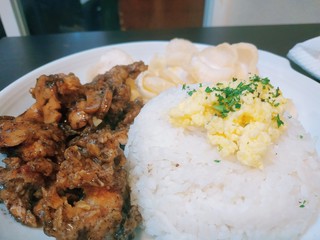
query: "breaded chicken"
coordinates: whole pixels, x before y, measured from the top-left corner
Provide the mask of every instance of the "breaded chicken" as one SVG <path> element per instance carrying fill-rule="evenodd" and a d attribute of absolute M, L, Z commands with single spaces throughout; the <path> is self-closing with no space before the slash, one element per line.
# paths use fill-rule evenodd
<path fill-rule="evenodd" d="M 78 77 L 71 73 L 67 74 L 43 75 L 38 78 L 35 86 L 30 91 L 35 100 L 34 104 L 22 114 L 16 117 L 6 116 L 0 117 L 0 149 L 8 156 L 3 161 L 7 167 L 0 167 L 0 201 L 4 202 L 12 215 L 19 221 L 26 225 L 34 227 L 43 225 L 45 233 L 58 239 L 130 239 L 133 235 L 135 229 L 141 221 L 141 216 L 137 208 L 130 205 L 130 192 L 127 181 L 127 173 L 124 168 L 125 160 L 122 148 L 126 144 L 128 128 L 143 106 L 142 100 L 131 100 L 131 94 L 130 87 L 127 81 L 131 81 L 148 68 L 141 61 L 125 66 L 117 66 L 104 74 L 98 75 L 92 82 L 82 85 Z"/>

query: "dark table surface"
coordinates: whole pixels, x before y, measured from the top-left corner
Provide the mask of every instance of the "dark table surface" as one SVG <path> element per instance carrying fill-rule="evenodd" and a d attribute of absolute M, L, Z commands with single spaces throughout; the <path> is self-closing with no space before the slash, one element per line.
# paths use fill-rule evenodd
<path fill-rule="evenodd" d="M 243 42 L 248 42 L 256 45 L 259 49 L 268 51 L 284 57 L 295 44 L 320 35 L 320 24 L 300 24 L 298 25 L 250 26 L 197 28 L 168 30 L 128 31 L 86 32 L 49 35 L 18 37 L 7 37 L 0 39 L 0 90 L 27 73 L 45 64 L 65 56 L 81 51 L 97 47 L 118 43 L 151 40 L 170 40 L 174 38 L 184 38 L 193 42 L 210 44 L 215 45 L 224 42 L 232 43 Z M 310 76 L 292 62 L 292 67 L 296 70 L 310 77 Z"/>

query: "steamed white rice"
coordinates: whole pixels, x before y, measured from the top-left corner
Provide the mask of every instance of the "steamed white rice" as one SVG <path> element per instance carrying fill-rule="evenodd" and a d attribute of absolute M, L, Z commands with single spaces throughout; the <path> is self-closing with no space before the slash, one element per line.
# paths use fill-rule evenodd
<path fill-rule="evenodd" d="M 263 170 L 249 168 L 235 161 L 221 159 L 216 149 L 209 144 L 204 133 L 191 131 L 181 128 L 175 128 L 169 122 L 168 112 L 188 95 L 178 87 L 169 90 L 148 102 L 136 119 L 129 131 L 129 138 L 125 151 L 128 161 L 129 180 L 131 186 L 133 203 L 138 205 L 143 217 L 143 225 L 144 231 L 155 239 L 278 239 L 300 239 L 307 230 L 316 220 L 319 214 L 320 198 L 320 160 L 316 153 L 312 140 L 297 120 L 292 117 L 288 117 L 288 129 L 275 145 L 270 150 L 265 157 Z"/>

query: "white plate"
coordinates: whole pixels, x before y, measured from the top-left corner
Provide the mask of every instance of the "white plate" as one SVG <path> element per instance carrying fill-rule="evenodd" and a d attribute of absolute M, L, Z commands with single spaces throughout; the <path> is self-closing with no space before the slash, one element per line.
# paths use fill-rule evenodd
<path fill-rule="evenodd" d="M 85 82 L 89 81 L 88 80 L 89 69 L 99 61 L 100 56 L 108 50 L 115 48 L 121 49 L 129 54 L 136 60 L 142 60 L 148 63 L 154 54 L 163 52 L 168 42 L 163 42 L 156 41 L 152 42 L 137 42 L 113 45 L 93 49 L 68 56 L 55 61 L 41 67 L 31 72 L 17 80 L 0 92 L 0 115 L 17 115 L 21 113 L 34 102 L 28 91 L 34 85 L 37 78 L 42 74 L 67 73 L 72 72 Z M 306 130 L 311 134 L 314 139 L 318 153 L 320 153 L 320 113 L 319 109 L 320 99 L 320 84 L 293 70 L 290 66 L 288 60 L 268 52 L 259 50 L 259 61 L 258 66 L 261 76 L 269 78 L 274 86 L 279 86 L 285 96 L 292 99 L 296 107 L 299 114 L 299 118 Z M 3 204 L 0 205 L 0 239 L 11 240 L 17 240 L 26 238 L 35 240 L 52 239 L 46 236 L 41 229 L 34 229 L 23 226 L 15 221 L 6 210 Z M 314 228 L 311 229 L 304 238 L 305 240 L 320 239 L 319 229 L 320 225 L 320 219 Z M 197 44 L 198 48 L 203 48 L 208 45 Z"/>

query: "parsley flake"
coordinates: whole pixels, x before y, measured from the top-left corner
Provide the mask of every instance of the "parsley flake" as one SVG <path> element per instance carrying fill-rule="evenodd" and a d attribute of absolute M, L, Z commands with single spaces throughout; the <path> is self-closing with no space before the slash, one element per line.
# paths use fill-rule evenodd
<path fill-rule="evenodd" d="M 281 104 L 279 103 L 274 103 L 273 106 L 275 107 L 277 107 Z"/>
<path fill-rule="evenodd" d="M 282 125 L 284 125 L 284 123 L 280 118 L 279 114 L 277 114 L 274 118 L 274 119 L 277 123 L 278 128 Z"/>
<path fill-rule="evenodd" d="M 304 208 L 306 205 L 307 201 L 305 200 L 301 201 L 299 201 L 300 206 L 299 204 L 300 209 L 301 208 Z"/>
<path fill-rule="evenodd" d="M 217 97 L 218 103 L 213 105 L 213 108 L 218 111 L 218 112 L 222 118 L 227 117 L 227 116 L 229 112 L 233 112 L 241 108 L 241 102 L 240 104 L 241 96 L 247 92 L 251 92 L 250 93 L 254 92 L 256 88 L 257 87 L 252 84 L 254 83 L 243 84 L 245 83 L 241 82 L 234 88 L 229 86 L 225 87 L 221 87 L 217 85 L 217 87 L 210 88 L 206 88 L 204 92 L 210 93 L 214 91 L 215 91 L 215 96 Z"/>
<path fill-rule="evenodd" d="M 278 97 L 278 95 L 279 97 L 281 93 L 279 88 L 278 86 L 274 94 L 273 95 L 274 98 Z"/>
<path fill-rule="evenodd" d="M 210 93 L 214 91 L 209 87 L 206 87 L 205 91 L 206 93 Z"/>
<path fill-rule="evenodd" d="M 192 90 L 191 90 L 187 92 L 189 96 L 192 96 L 194 92 L 195 94 L 196 90 L 194 89 Z"/>

